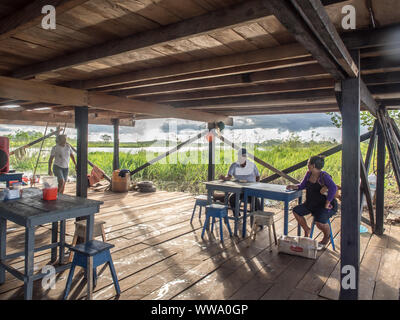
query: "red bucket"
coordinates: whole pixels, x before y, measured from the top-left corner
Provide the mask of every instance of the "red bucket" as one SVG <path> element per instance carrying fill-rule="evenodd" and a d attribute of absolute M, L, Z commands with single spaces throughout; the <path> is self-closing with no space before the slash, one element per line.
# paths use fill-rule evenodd
<path fill-rule="evenodd" d="M 43 200 L 48 201 L 53 200 L 57 200 L 58 190 L 58 188 L 56 187 L 54 188 L 47 188 L 43 189 Z"/>

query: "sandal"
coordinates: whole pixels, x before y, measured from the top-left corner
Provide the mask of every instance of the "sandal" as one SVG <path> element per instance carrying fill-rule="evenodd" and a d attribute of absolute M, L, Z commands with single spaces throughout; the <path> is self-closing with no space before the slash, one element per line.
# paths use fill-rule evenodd
<path fill-rule="evenodd" d="M 319 241 L 317 248 L 318 251 L 322 250 L 326 248 L 328 244 L 323 244 L 320 242 Z"/>

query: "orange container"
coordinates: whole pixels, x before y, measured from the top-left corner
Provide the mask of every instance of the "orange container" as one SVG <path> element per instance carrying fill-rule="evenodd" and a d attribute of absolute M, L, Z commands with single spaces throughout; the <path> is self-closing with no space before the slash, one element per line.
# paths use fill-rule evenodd
<path fill-rule="evenodd" d="M 124 192 L 128 192 L 130 184 L 130 174 L 128 173 L 124 176 L 126 177 L 120 177 L 119 174 L 120 170 L 115 170 L 114 172 L 113 170 L 112 181 L 112 191 L 115 192 L 119 192 L 123 193 Z"/>
<path fill-rule="evenodd" d="M 47 188 L 43 189 L 43 200 L 48 201 L 53 200 L 57 200 L 58 190 L 58 188 L 56 187 L 54 188 Z"/>

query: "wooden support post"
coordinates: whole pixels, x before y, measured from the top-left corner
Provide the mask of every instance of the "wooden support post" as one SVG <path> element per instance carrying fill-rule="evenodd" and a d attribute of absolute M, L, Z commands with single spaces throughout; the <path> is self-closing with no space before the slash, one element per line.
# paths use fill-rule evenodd
<path fill-rule="evenodd" d="M 208 172 L 208 181 L 212 181 L 215 180 L 215 136 L 212 136 L 211 142 L 210 140 L 209 143 L 209 153 Z M 214 124 L 209 122 L 208 127 L 211 135 L 211 131 L 213 127 L 214 129 Z"/>
<path fill-rule="evenodd" d="M 377 156 L 377 175 L 376 198 L 376 224 L 375 233 L 378 235 L 383 235 L 384 229 L 383 225 L 384 219 L 384 190 L 385 168 L 385 159 L 386 153 L 385 138 L 382 126 L 378 123 L 378 127 Z"/>
<path fill-rule="evenodd" d="M 112 122 L 113 122 L 114 132 L 114 143 L 113 162 L 113 170 L 117 170 L 120 168 L 119 159 L 119 119 L 113 119 Z"/>
<path fill-rule="evenodd" d="M 77 130 L 77 162 L 76 171 L 77 175 L 76 186 L 76 195 L 79 197 L 87 198 L 87 194 L 88 182 L 87 176 L 88 170 L 87 171 L 88 153 L 88 107 L 75 107 L 75 126 Z"/>
<path fill-rule="evenodd" d="M 343 144 L 342 161 L 342 193 L 341 216 L 341 279 L 340 300 L 354 300 L 358 299 L 359 274 L 360 260 L 360 202 L 360 107 L 360 77 L 342 81 L 342 94 L 339 103 L 341 108 L 342 116 L 342 140 Z M 358 51 L 356 55 L 356 61 L 360 61 Z"/>

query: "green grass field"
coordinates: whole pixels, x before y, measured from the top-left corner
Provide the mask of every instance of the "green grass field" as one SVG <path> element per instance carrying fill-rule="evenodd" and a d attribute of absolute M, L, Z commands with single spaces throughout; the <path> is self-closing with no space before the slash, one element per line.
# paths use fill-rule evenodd
<path fill-rule="evenodd" d="M 189 156 L 189 152 L 177 154 L 168 157 L 161 163 L 156 163 L 139 172 L 132 178 L 137 181 L 150 180 L 154 181 L 159 188 L 170 191 L 174 190 L 198 193 L 206 191 L 202 182 L 207 181 L 207 169 L 208 151 L 202 151 L 197 153 L 192 153 L 191 161 L 182 161 L 181 159 Z M 271 146 L 255 146 L 254 154 L 258 157 L 280 170 L 284 169 L 335 146 L 333 142 L 312 142 L 302 143 L 298 141 L 287 141 L 280 144 Z M 146 153 L 142 151 L 136 154 L 120 152 L 120 168 L 133 170 L 147 162 Z M 227 172 L 231 162 L 236 160 L 236 150 L 227 149 L 216 153 L 217 162 L 216 167 L 216 177 Z M 325 166 L 324 170 L 331 174 L 334 181 L 339 184 L 341 179 L 341 151 L 325 159 Z M 105 152 L 94 152 L 89 154 L 89 160 L 104 170 L 108 175 L 112 175 L 112 162 L 113 154 Z M 12 168 L 26 172 L 33 172 L 36 161 L 36 156 L 26 157 L 22 160 L 18 160 L 12 155 L 11 160 Z M 306 172 L 306 167 L 289 174 L 300 181 Z M 273 172 L 260 165 L 256 164 L 263 178 L 269 176 Z M 37 173 L 42 174 L 47 174 L 47 164 L 39 164 Z M 361 147 L 363 155 L 365 155 L 368 145 L 362 142 Z M 70 168 L 70 175 L 76 175 L 72 162 Z M 277 179 L 273 183 L 288 183 L 283 179 Z M 174 156 L 181 160 L 173 163 Z M 374 169 L 374 161 L 370 169 L 370 174 Z M 49 161 L 44 156 L 40 161 Z M 159 155 L 155 152 L 154 156 Z"/>

